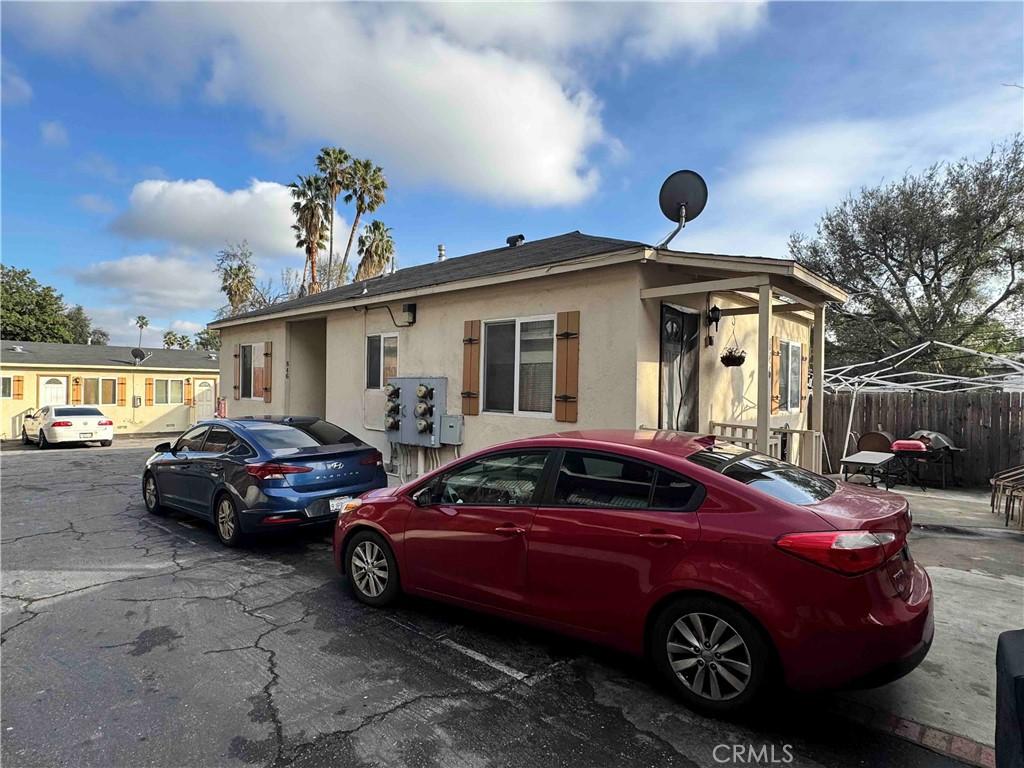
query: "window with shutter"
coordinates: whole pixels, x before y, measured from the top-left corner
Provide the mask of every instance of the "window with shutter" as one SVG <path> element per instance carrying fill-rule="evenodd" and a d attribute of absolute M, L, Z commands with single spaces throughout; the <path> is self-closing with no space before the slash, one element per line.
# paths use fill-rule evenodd
<path fill-rule="evenodd" d="M 478 415 L 480 410 L 479 384 L 480 378 L 481 322 L 477 320 L 468 320 L 464 322 L 463 342 L 464 352 L 462 390 L 462 412 L 464 416 Z"/>
<path fill-rule="evenodd" d="M 557 334 L 555 413 L 556 422 L 576 422 L 578 418 L 578 391 L 580 335 L 580 311 L 558 312 L 557 319 Z"/>
<path fill-rule="evenodd" d="M 770 375 L 771 379 L 771 403 L 770 412 L 773 414 L 778 412 L 780 408 L 781 386 L 780 377 L 781 379 L 780 341 L 777 336 L 771 336 L 771 343 Z"/>
<path fill-rule="evenodd" d="M 554 412 L 555 362 L 555 317 L 548 316 L 487 321 L 483 323 L 482 348 L 481 356 L 483 361 L 482 398 L 484 411 L 522 415 L 550 415 Z"/>

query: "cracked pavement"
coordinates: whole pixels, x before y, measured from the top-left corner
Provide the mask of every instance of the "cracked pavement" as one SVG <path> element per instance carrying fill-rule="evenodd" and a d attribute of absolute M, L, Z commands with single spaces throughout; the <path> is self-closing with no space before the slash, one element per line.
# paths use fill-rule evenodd
<path fill-rule="evenodd" d="M 154 519 L 144 510 L 139 485 L 147 448 L 116 447 L 6 452 L 0 459 L 2 474 L 2 731 L 2 760 L 7 766 L 715 766 L 722 765 L 720 744 L 768 745 L 780 761 L 788 744 L 797 766 L 953 766 L 959 763 L 828 713 L 830 697 L 783 696 L 766 711 L 742 722 L 722 722 L 695 715 L 665 694 L 640 661 L 550 634 L 429 602 L 408 600 L 395 610 L 374 610 L 351 600 L 333 568 L 328 538 L 301 534 L 258 540 L 242 550 L 225 550 L 206 525 L 176 514 Z"/>

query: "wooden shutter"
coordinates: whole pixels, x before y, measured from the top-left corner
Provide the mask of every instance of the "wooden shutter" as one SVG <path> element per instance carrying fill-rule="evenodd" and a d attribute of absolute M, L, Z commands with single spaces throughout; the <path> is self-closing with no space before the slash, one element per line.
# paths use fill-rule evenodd
<path fill-rule="evenodd" d="M 82 401 L 82 382 L 81 377 L 72 377 L 71 398 L 71 405 L 80 405 Z"/>
<path fill-rule="evenodd" d="M 480 320 L 465 320 L 463 333 L 464 357 L 462 388 L 462 413 L 466 416 L 479 414 L 480 408 L 480 394 L 479 390 L 480 376 L 481 324 Z"/>
<path fill-rule="evenodd" d="M 13 376 L 12 381 L 12 398 L 16 400 L 21 400 L 24 396 L 24 376 Z"/>
<path fill-rule="evenodd" d="M 186 378 L 183 385 L 183 404 L 190 407 L 193 403 L 193 384 L 191 378 Z"/>
<path fill-rule="evenodd" d="M 771 377 L 771 407 L 770 411 L 773 415 L 780 410 L 780 403 L 781 395 L 780 391 L 781 351 L 781 345 L 779 337 L 772 335 L 771 340 L 770 375 Z"/>
<path fill-rule="evenodd" d="M 263 378 L 263 398 L 265 403 L 270 403 L 272 396 L 272 342 L 266 341 L 264 345 Z"/>
<path fill-rule="evenodd" d="M 118 377 L 117 382 L 117 391 L 116 400 L 118 406 L 126 406 L 126 386 L 127 382 L 125 377 Z"/>
<path fill-rule="evenodd" d="M 150 406 L 154 405 L 154 379 L 147 377 L 145 380 L 145 405 Z"/>
<path fill-rule="evenodd" d="M 579 310 L 557 313 L 556 337 L 555 420 L 561 422 L 576 422 L 578 417 L 579 342 L 580 318 Z"/>
<path fill-rule="evenodd" d="M 240 400 L 240 344 L 235 344 L 234 350 L 233 396 L 235 400 Z"/>
<path fill-rule="evenodd" d="M 809 352 L 809 345 L 802 342 L 801 348 L 800 381 L 800 395 L 799 410 L 804 411 L 807 403 L 808 395 Z"/>

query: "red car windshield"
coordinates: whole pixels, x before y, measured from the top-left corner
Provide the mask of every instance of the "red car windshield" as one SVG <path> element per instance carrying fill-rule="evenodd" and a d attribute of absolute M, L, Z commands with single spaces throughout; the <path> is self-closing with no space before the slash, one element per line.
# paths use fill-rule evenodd
<path fill-rule="evenodd" d="M 718 443 L 689 456 L 688 460 L 750 486 L 779 500 L 800 505 L 807 505 L 822 501 L 834 493 L 836 485 L 832 480 L 775 458 L 726 443 Z"/>

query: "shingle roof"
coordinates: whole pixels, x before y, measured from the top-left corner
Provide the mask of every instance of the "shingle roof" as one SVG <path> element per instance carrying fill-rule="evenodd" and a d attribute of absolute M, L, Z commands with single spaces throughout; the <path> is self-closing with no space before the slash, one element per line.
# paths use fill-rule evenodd
<path fill-rule="evenodd" d="M 569 233 L 532 241 L 526 241 L 515 247 L 508 246 L 401 269 L 393 273 L 280 303 L 225 319 L 230 322 L 355 298 L 362 296 L 374 296 L 429 287 L 447 283 L 505 273 L 578 259 L 630 248 L 643 247 L 644 243 L 589 235 L 575 231 Z"/>
<path fill-rule="evenodd" d="M 114 366 L 135 367 L 131 352 L 132 347 L 119 346 L 48 343 L 2 340 L 0 344 L 0 362 L 6 366 L 56 365 L 75 366 Z M 141 364 L 139 368 L 158 368 L 192 370 L 219 370 L 219 360 L 211 358 L 211 353 L 203 350 L 187 350 L 144 348 L 145 353 L 152 355 Z M 14 351 L 14 347 L 20 347 L 23 352 Z"/>

